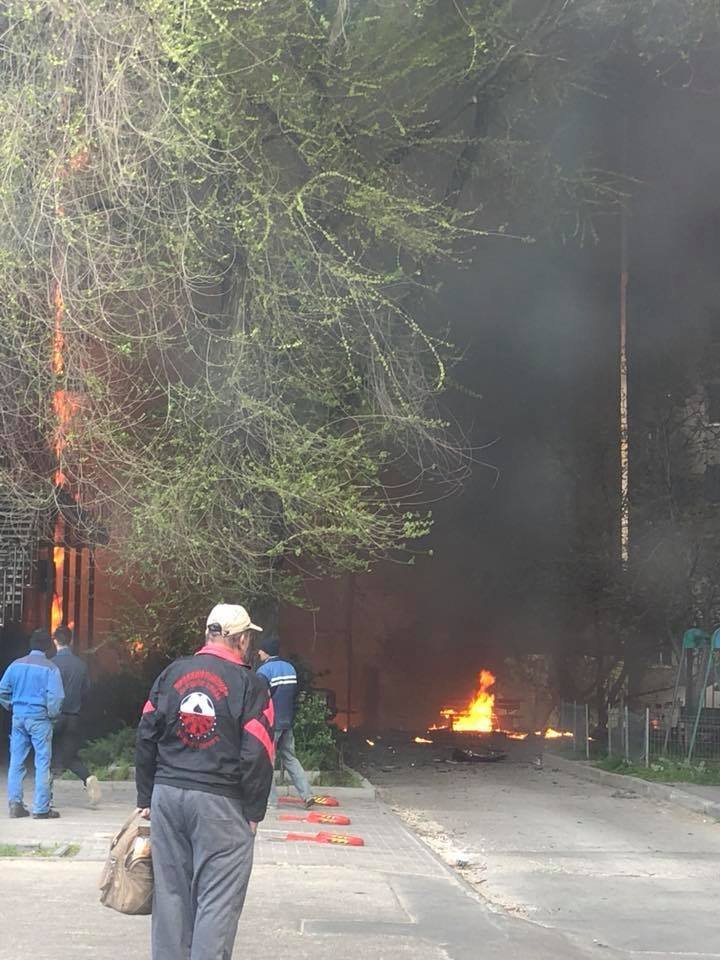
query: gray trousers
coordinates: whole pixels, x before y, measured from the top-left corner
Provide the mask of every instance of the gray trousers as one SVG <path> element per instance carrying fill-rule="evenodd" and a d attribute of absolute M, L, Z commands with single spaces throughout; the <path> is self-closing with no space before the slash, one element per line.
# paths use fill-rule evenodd
<path fill-rule="evenodd" d="M 253 863 L 254 837 L 243 814 L 240 801 L 199 791 L 181 789 L 159 784 L 153 790 L 151 814 L 151 832 L 154 885 L 152 920 L 152 960 L 230 960 Z"/>
<path fill-rule="evenodd" d="M 275 732 L 276 759 L 280 761 L 280 766 L 285 769 L 294 787 L 303 800 L 307 800 L 313 796 L 313 792 L 310 787 L 304 770 L 295 754 L 295 743 L 292 729 Z M 278 794 L 274 782 L 269 799 L 271 803 L 276 803 Z"/>

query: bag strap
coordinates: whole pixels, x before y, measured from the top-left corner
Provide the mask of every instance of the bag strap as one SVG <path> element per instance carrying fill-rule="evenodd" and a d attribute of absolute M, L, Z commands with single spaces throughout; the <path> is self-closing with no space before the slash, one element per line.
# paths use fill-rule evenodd
<path fill-rule="evenodd" d="M 121 837 L 125 832 L 131 825 L 137 816 L 137 812 L 133 810 L 133 812 L 125 822 L 118 832 L 112 840 L 110 845 L 111 849 L 115 847 Z"/>

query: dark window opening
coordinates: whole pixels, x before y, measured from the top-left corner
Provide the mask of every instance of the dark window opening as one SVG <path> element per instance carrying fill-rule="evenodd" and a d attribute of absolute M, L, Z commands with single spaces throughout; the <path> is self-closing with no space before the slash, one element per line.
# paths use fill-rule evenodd
<path fill-rule="evenodd" d="M 714 424 L 720 423 L 720 382 L 713 382 L 705 385 L 707 401 L 707 421 Z"/>
<path fill-rule="evenodd" d="M 706 465 L 704 479 L 704 494 L 707 501 L 714 503 L 720 503 L 720 465 Z"/>

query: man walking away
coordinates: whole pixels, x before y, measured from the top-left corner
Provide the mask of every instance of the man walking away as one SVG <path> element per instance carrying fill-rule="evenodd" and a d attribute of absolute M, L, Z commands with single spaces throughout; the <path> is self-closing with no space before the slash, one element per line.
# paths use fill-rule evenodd
<path fill-rule="evenodd" d="M 45 656 L 51 642 L 49 634 L 45 629 L 36 629 L 30 637 L 30 654 L 11 663 L 0 681 L 0 705 L 13 711 L 10 745 L 10 762 L 8 778 L 9 817 L 28 817 L 29 813 L 23 802 L 23 784 L 26 774 L 26 762 L 31 746 L 35 753 L 35 787 L 33 813 L 34 819 L 53 819 L 59 817 L 59 813 L 51 808 L 51 782 L 52 720 L 59 716 L 63 702 L 64 692 L 60 670 Z"/>
<path fill-rule="evenodd" d="M 254 837 L 258 821 L 264 819 L 273 770 L 273 707 L 265 684 L 247 666 L 254 631 L 260 631 L 242 606 L 219 604 L 207 618 L 206 644 L 195 656 L 178 659 L 157 678 L 144 709 L 138 732 L 136 756 L 137 801 L 140 815 L 151 818 L 154 883 L 152 918 L 152 960 L 230 960 L 252 868 Z"/>
<path fill-rule="evenodd" d="M 54 728 L 52 762 L 52 773 L 58 777 L 66 768 L 73 773 L 84 783 L 91 806 L 96 806 L 102 796 L 98 779 L 92 774 L 77 754 L 83 739 L 81 712 L 90 686 L 88 669 L 86 663 L 71 651 L 72 634 L 69 628 L 61 625 L 54 632 L 53 639 L 57 651 L 54 661 L 61 674 L 65 695 L 61 714 Z"/>
<path fill-rule="evenodd" d="M 260 646 L 258 652 L 261 664 L 257 671 L 268 683 L 273 702 L 275 714 L 275 744 L 277 755 L 282 766 L 287 772 L 295 788 L 308 808 L 313 806 L 314 798 L 304 770 L 295 753 L 295 742 L 292 728 L 295 716 L 297 699 L 297 673 L 292 664 L 279 656 L 279 639 L 275 637 L 267 637 Z M 272 803 L 277 803 L 277 791 L 273 783 L 270 799 Z"/>

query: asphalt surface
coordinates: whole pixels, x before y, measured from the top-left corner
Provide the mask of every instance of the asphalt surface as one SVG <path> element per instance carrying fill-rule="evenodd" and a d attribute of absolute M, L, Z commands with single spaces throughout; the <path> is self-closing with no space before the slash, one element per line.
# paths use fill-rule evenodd
<path fill-rule="evenodd" d="M 720 872 L 720 824 L 714 819 L 639 796 L 629 784 L 627 789 L 583 781 L 560 771 L 549 753 L 543 754 L 542 742 L 495 741 L 495 746 L 507 752 L 507 759 L 497 763 L 455 764 L 446 762 L 452 752 L 441 734 L 432 735 L 436 743 L 417 746 L 409 735 L 391 734 L 356 748 L 354 760 L 395 812 L 495 908 L 557 933 L 586 949 L 598 948 L 608 956 L 662 960 L 720 958 L 717 912 L 717 885 Z M 485 741 L 465 742 L 481 753 Z"/>
<path fill-rule="evenodd" d="M 277 809 L 262 823 L 256 847 L 256 864 L 234 954 L 235 960 L 251 957 L 255 960 L 392 960 L 405 957 L 420 960 L 581 960 L 608 955 L 584 936 L 578 938 L 544 928 L 489 904 L 434 854 L 383 803 L 370 797 L 344 796 L 340 789 L 341 811 L 353 819 L 346 831 L 362 836 L 367 845 L 356 848 L 283 840 L 286 829 L 314 834 L 318 826 L 281 823 Z M 99 905 L 97 883 L 108 842 L 134 804 L 131 784 L 108 785 L 102 807 L 90 811 L 78 783 L 62 782 L 56 785 L 56 803 L 64 816 L 56 821 L 0 819 L 0 845 L 6 845 L 0 863 L 0 960 L 111 960 L 149 957 L 149 918 L 122 917 Z M 29 856 L 41 843 L 46 851 L 73 844 L 66 858 Z"/>

